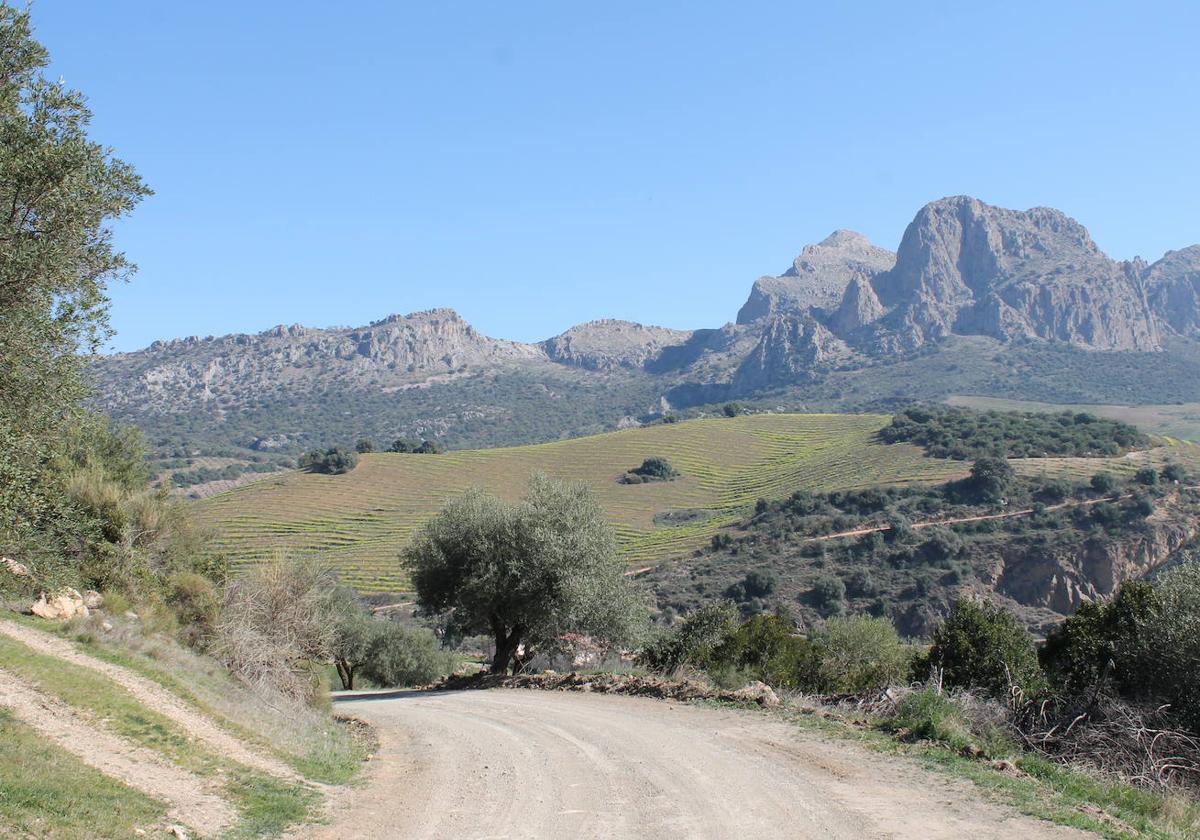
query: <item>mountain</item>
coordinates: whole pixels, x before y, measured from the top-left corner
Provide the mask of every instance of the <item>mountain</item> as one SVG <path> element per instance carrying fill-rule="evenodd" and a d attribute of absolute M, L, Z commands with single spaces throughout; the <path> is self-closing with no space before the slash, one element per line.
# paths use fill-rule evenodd
<path fill-rule="evenodd" d="M 145 349 L 96 359 L 97 399 L 119 420 L 143 426 L 159 454 L 244 456 L 248 449 L 293 454 L 304 448 L 358 437 L 433 436 L 455 447 L 527 443 L 612 429 L 732 399 L 769 407 L 838 410 L 965 394 L 1056 402 L 1164 403 L 1200 400 L 1200 245 L 1171 252 L 1156 262 L 1112 260 L 1101 251 L 1081 224 L 1054 209 L 1008 210 L 962 196 L 933 201 L 915 214 L 894 254 L 845 229 L 803 249 L 783 275 L 756 280 L 735 321 L 714 329 L 679 330 L 614 320 L 590 321 L 538 343 L 521 343 L 483 336 L 449 308 L 392 316 L 359 328 L 276 327 L 259 334 L 157 342 Z"/>

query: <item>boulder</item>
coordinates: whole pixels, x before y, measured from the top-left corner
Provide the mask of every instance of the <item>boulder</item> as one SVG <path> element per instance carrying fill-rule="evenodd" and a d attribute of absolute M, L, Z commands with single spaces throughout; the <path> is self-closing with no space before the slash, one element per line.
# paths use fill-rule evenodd
<path fill-rule="evenodd" d="M 36 616 L 49 620 L 65 621 L 77 617 L 86 617 L 89 613 L 89 609 L 85 604 L 83 596 L 77 591 L 71 588 L 66 588 L 55 593 L 48 598 L 44 592 L 32 606 L 31 611 Z"/>
<path fill-rule="evenodd" d="M 90 611 L 101 607 L 103 603 L 103 597 L 99 592 L 92 590 L 88 590 L 83 595 L 83 603 Z"/>
<path fill-rule="evenodd" d="M 775 707 L 780 705 L 781 701 L 771 687 L 760 681 L 753 681 L 735 693 L 736 699 L 753 701 L 764 707 Z"/>
<path fill-rule="evenodd" d="M 6 569 L 8 573 L 16 577 L 29 577 L 31 573 L 27 566 L 7 557 L 4 557 L 0 559 L 0 564 Z"/>

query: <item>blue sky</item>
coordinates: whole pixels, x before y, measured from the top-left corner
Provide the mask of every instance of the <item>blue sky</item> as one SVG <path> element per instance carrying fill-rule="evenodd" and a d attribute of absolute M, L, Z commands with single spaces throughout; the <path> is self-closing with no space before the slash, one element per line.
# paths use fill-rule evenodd
<path fill-rule="evenodd" d="M 535 341 L 592 318 L 615 317 L 679 327 L 717 326 L 733 318 L 756 276 L 782 272 L 802 246 L 847 226 L 892 249 L 923 202 L 963 192 L 1006 207 L 1057 206 L 1081 220 L 1110 255 L 1150 257 L 1200 241 L 1200 68 L 1200 3 L 798 3 L 610 2 L 604 3 L 164 2 L 41 0 L 33 6 L 38 35 L 54 56 L 52 73 L 88 94 L 96 115 L 93 134 L 135 165 L 157 193 L 116 229 L 119 243 L 142 268 L 132 284 L 113 290 L 116 349 L 139 348 L 158 338 L 261 330 L 278 323 L 361 325 L 392 313 L 449 305 L 489 335 Z"/>

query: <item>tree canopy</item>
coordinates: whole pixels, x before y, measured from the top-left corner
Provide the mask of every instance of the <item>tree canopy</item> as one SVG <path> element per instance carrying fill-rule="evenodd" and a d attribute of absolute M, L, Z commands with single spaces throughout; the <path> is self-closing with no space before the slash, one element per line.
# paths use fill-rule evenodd
<path fill-rule="evenodd" d="M 50 57 L 33 37 L 28 12 L 4 4 L 0 8 L 0 468 L 0 547 L 28 544 L 54 515 L 54 498 L 59 488 L 48 467 L 62 453 L 65 430 L 77 423 L 85 388 L 83 353 L 93 352 L 109 336 L 107 284 L 127 277 L 135 269 L 113 245 L 109 222 L 128 213 L 149 191 L 131 167 L 87 135 L 91 117 L 82 94 L 42 76 Z"/>
<path fill-rule="evenodd" d="M 491 634 L 496 643 L 492 672 L 503 673 L 514 660 L 522 643 L 529 649 L 554 646 L 565 633 L 581 633 L 612 642 L 631 641 L 644 623 L 644 608 L 629 582 L 616 555 L 614 535 L 590 489 L 584 483 L 564 483 L 535 474 L 525 498 L 512 505 L 476 488 L 454 499 L 416 534 L 403 556 L 412 571 L 418 602 L 425 611 L 445 615 L 453 632 Z"/>

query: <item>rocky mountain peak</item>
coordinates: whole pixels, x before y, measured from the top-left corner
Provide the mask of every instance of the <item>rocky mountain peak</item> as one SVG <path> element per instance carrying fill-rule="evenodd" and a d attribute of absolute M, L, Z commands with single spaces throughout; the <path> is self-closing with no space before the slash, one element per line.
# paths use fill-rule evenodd
<path fill-rule="evenodd" d="M 895 254 L 873 245 L 864 235 L 840 228 L 819 243 L 805 246 L 785 273 L 777 277 L 762 277 L 754 284 L 749 298 L 738 313 L 737 324 L 750 324 L 781 313 L 799 313 L 811 308 L 832 310 L 839 305 L 847 286 L 854 276 L 872 277 L 891 268 L 895 261 Z"/>
<path fill-rule="evenodd" d="M 904 233 L 894 268 L 871 282 L 883 306 L 891 310 L 887 319 L 891 332 L 884 346 L 913 348 L 953 333 L 987 335 L 1003 340 L 1024 337 L 1058 340 L 1097 350 L 1160 350 L 1158 327 L 1135 273 L 1101 253 L 1083 226 L 1060 211 L 1047 208 L 1018 211 L 990 206 L 974 198 L 959 196 L 934 201 L 921 209 Z"/>
<path fill-rule="evenodd" d="M 664 347 L 682 344 L 692 336 L 691 332 L 610 319 L 604 319 L 578 325 L 542 343 L 542 348 L 551 360 L 562 364 L 594 370 L 610 370 L 617 367 L 628 368 L 639 368 L 649 359 L 657 355 Z"/>

